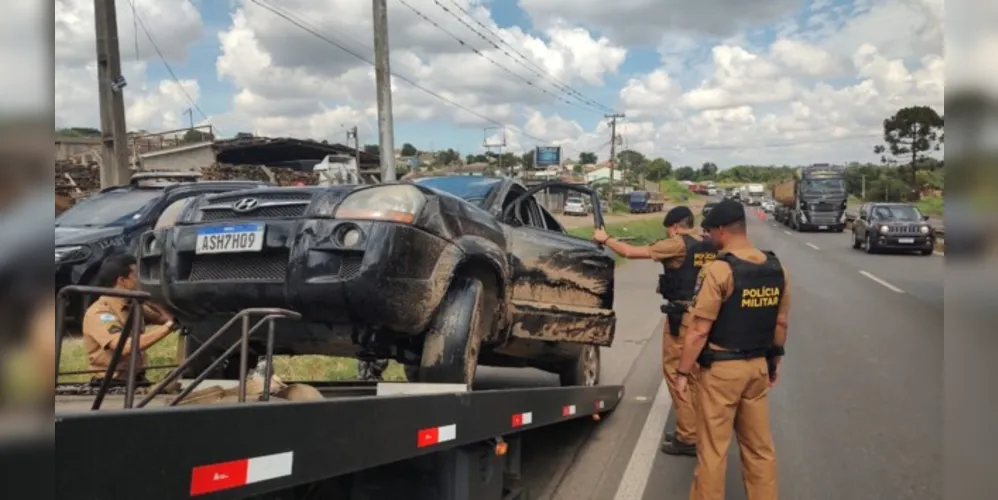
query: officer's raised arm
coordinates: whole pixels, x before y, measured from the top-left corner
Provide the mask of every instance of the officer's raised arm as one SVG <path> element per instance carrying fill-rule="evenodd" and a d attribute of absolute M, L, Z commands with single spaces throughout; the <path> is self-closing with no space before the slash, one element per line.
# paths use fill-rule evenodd
<path fill-rule="evenodd" d="M 592 240 L 609 247 L 618 255 L 630 260 L 649 259 L 661 262 L 671 259 L 683 257 L 686 252 L 686 246 L 682 238 L 673 238 L 672 236 L 678 235 L 682 226 L 688 225 L 692 228 L 693 214 L 689 207 L 682 206 L 671 209 L 666 215 L 663 222 L 668 238 L 659 240 L 647 246 L 634 246 L 610 236 L 603 228 L 595 229 Z"/>

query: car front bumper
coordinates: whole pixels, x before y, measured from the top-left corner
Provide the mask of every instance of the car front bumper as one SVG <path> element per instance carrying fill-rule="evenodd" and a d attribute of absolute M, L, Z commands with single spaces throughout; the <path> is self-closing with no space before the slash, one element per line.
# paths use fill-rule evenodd
<path fill-rule="evenodd" d="M 198 255 L 195 250 L 198 229 L 222 224 L 179 226 L 162 233 L 148 233 L 143 236 L 140 278 L 143 288 L 159 290 L 169 304 L 185 316 L 196 318 L 232 314 L 249 307 L 271 307 L 288 308 L 301 313 L 305 322 L 328 324 L 361 324 L 405 334 L 415 334 L 424 330 L 445 293 L 462 253 L 456 245 L 413 226 L 389 222 L 312 219 L 310 220 L 267 220 L 263 247 L 259 252 Z M 352 246 L 345 245 L 342 236 L 349 229 L 360 231 L 362 237 Z M 149 251 L 151 237 L 167 240 L 160 243 L 162 251 Z"/>
<path fill-rule="evenodd" d="M 877 233 L 875 240 L 875 245 L 879 248 L 905 250 L 920 250 L 934 248 L 935 239 L 932 235 L 916 234 L 887 234 Z"/>

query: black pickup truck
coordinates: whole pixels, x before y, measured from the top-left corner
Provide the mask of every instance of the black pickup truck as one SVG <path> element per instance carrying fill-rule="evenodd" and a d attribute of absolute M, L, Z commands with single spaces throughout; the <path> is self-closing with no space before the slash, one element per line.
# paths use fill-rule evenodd
<path fill-rule="evenodd" d="M 191 333 L 188 343 L 196 346 L 239 311 L 251 307 L 282 307 L 302 313 L 301 322 L 280 323 L 274 354 L 347 356 L 362 359 L 394 359 L 409 366 L 417 381 L 471 384 L 477 365 L 538 368 L 559 374 L 563 385 L 597 385 L 600 371 L 599 347 L 612 345 L 616 321 L 613 309 L 614 260 L 598 243 L 570 235 L 532 195 L 548 185 L 528 189 L 508 178 L 455 175 L 369 186 L 266 188 L 201 197 L 187 207 L 174 226 L 145 233 L 140 249 L 140 281 L 144 289 L 168 304 Z M 597 197 L 586 188 L 560 183 L 564 189 L 580 191 L 591 199 L 596 225 L 603 224 Z M 234 335 L 204 349 L 216 358 L 238 339 Z M 252 349 L 259 355 L 264 343 L 258 340 Z"/>

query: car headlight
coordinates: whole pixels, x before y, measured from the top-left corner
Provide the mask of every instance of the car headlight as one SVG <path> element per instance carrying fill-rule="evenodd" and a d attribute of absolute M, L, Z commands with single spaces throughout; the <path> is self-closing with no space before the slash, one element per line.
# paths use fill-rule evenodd
<path fill-rule="evenodd" d="M 885 225 L 884 225 L 880 227 L 880 233 L 885 234 L 887 234 L 889 231 L 889 227 Z"/>
<path fill-rule="evenodd" d="M 89 255 L 90 252 L 88 247 L 81 245 L 75 245 L 71 246 L 61 246 L 55 248 L 54 259 L 56 263 L 63 262 L 82 260 L 86 259 Z"/>
<path fill-rule="evenodd" d="M 920 231 L 923 234 L 927 234 L 930 232 L 930 228 L 927 226 L 921 226 Z"/>
<path fill-rule="evenodd" d="M 340 219 L 359 219 L 392 221 L 404 223 L 412 223 L 426 202 L 426 198 L 418 188 L 410 185 L 386 185 L 367 188 L 351 193 L 337 207 L 333 217 Z"/>

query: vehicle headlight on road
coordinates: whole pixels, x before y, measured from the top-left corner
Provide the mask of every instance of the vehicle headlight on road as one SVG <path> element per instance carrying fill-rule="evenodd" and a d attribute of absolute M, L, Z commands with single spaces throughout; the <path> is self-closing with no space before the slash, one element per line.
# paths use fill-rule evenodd
<path fill-rule="evenodd" d="M 930 232 L 930 228 L 927 226 L 921 226 L 920 231 L 923 234 L 927 234 Z"/>
<path fill-rule="evenodd" d="M 356 219 L 392 221 L 406 223 L 412 223 L 426 202 L 426 198 L 418 188 L 410 185 L 386 185 L 359 190 L 349 195 L 338 205 L 333 217 L 340 219 Z"/>
<path fill-rule="evenodd" d="M 880 227 L 880 232 L 883 234 L 887 234 L 889 231 L 889 227 L 885 225 L 884 225 Z"/>

